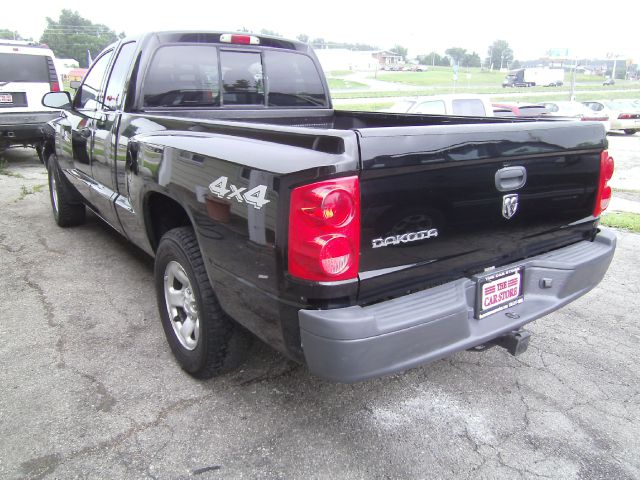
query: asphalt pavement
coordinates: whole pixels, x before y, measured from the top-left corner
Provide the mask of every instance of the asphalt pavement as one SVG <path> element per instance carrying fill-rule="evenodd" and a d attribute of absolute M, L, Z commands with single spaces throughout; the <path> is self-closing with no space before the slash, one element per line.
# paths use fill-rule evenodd
<path fill-rule="evenodd" d="M 18 478 L 303 479 L 439 478 L 498 479 L 502 478 L 623 479 L 640 478 L 640 329 L 634 313 L 640 311 L 640 235 L 618 231 L 618 250 L 605 280 L 590 293 L 561 310 L 531 324 L 533 336 L 528 351 L 516 358 L 496 347 L 483 353 L 466 352 L 392 377 L 351 385 L 331 384 L 318 379 L 264 345 L 256 342 L 246 363 L 240 370 L 206 382 L 195 381 L 178 368 L 166 343 L 158 317 L 152 282 L 152 261 L 91 214 L 85 225 L 72 229 L 57 228 L 51 216 L 44 169 L 29 150 L 11 152 L 8 167 L 0 177 L 0 366 L 0 479 Z M 639 159 L 634 137 L 620 137 L 610 144 L 629 147 L 630 164 Z"/>

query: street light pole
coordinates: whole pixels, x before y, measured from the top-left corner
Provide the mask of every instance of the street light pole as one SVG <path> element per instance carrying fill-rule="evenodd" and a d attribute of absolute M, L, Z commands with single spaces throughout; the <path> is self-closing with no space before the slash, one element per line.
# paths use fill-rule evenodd
<path fill-rule="evenodd" d="M 572 75 L 570 101 L 575 101 L 575 85 L 576 81 L 577 61 L 577 56 L 574 62 L 574 65 Z"/>

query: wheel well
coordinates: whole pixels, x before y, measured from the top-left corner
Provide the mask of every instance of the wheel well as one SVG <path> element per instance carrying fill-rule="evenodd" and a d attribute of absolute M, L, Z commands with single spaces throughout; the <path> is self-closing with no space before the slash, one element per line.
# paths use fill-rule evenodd
<path fill-rule="evenodd" d="M 191 221 L 185 209 L 176 201 L 171 198 L 159 193 L 151 193 L 147 199 L 146 206 L 147 229 L 151 245 L 154 251 L 157 250 L 160 240 L 165 233 L 172 229 L 183 226 L 192 226 Z"/>

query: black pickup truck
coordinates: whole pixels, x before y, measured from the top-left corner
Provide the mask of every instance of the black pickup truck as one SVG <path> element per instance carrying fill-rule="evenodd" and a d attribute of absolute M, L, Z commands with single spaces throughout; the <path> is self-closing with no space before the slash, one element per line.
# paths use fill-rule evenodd
<path fill-rule="evenodd" d="M 247 330 L 293 359 L 307 364 L 312 373 L 334 381 L 353 382 L 404 370 L 464 350 L 497 342 L 522 351 L 528 338 L 520 327 L 557 309 L 589 291 L 603 278 L 615 251 L 615 235 L 599 228 L 599 216 L 610 200 L 613 162 L 608 154 L 604 128 L 598 123 L 334 111 L 322 70 L 311 48 L 303 43 L 262 36 L 206 32 L 160 32 L 123 40 L 107 48 L 94 62 L 73 100 L 65 91 L 45 95 L 44 104 L 62 110 L 61 117 L 51 122 L 45 149 L 54 218 L 63 228 L 83 222 L 86 206 L 155 259 L 155 279 L 160 316 L 170 346 L 184 370 L 202 379 L 222 372 L 237 354 Z"/>

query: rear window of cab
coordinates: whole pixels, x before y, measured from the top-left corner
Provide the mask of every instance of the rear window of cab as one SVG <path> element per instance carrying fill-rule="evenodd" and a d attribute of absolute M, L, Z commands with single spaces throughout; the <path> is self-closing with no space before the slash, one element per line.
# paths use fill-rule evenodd
<path fill-rule="evenodd" d="M 311 57 L 295 52 L 266 50 L 256 51 L 224 49 L 209 45 L 168 45 L 159 48 L 152 59 L 143 83 L 143 107 L 148 108 L 250 106 L 285 107 L 327 107 L 327 98 L 320 75 Z"/>

